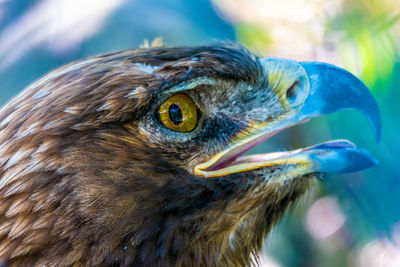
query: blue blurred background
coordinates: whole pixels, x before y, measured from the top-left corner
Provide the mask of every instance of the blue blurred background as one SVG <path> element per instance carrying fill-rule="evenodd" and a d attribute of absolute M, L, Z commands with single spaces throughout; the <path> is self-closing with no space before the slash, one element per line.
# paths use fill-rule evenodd
<path fill-rule="evenodd" d="M 165 46 L 196 45 L 221 41 L 235 41 L 241 43 L 260 56 L 285 57 L 300 60 L 315 60 L 333 63 L 349 70 L 362 79 L 369 87 L 379 102 L 383 123 L 381 143 L 376 144 L 367 122 L 360 114 L 350 111 L 319 118 L 274 137 L 254 150 L 259 151 L 295 148 L 337 138 L 350 139 L 359 146 L 367 149 L 381 161 L 376 167 L 362 172 L 348 175 L 327 177 L 288 214 L 270 236 L 261 259 L 261 266 L 400 266 L 400 161 L 400 87 L 400 66 L 399 61 L 400 35 L 400 2 L 396 0 L 198 0 L 135 0 L 0 0 L 0 104 L 3 104 L 32 82 L 51 70 L 73 60 L 102 53 L 142 46 L 161 36 Z"/>

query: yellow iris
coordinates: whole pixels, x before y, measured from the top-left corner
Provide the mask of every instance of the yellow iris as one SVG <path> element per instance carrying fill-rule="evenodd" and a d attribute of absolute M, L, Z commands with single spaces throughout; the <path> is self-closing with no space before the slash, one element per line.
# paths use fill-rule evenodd
<path fill-rule="evenodd" d="M 163 102 L 159 108 L 159 117 L 162 124 L 166 127 L 172 130 L 180 132 L 190 132 L 196 127 L 198 118 L 196 105 L 192 99 L 188 96 L 184 94 L 176 94 Z"/>

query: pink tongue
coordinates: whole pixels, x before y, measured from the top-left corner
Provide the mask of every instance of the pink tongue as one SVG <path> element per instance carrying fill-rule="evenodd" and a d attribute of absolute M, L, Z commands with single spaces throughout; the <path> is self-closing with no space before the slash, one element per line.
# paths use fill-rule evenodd
<path fill-rule="evenodd" d="M 245 153 L 255 146 L 264 141 L 268 139 L 272 136 L 294 125 L 290 125 L 285 127 L 271 132 L 262 136 L 258 137 L 251 141 L 245 144 L 235 148 L 225 154 L 218 160 L 208 168 L 204 171 L 213 171 L 224 168 L 224 167 L 228 166 L 238 158 Z M 298 125 L 303 124 L 309 121 L 309 119 L 306 119 L 296 124 Z M 277 157 L 274 152 L 273 154 L 273 158 Z"/>
<path fill-rule="evenodd" d="M 205 170 L 209 171 L 212 171 L 224 168 L 224 167 L 229 166 L 233 162 L 239 157 L 248 151 L 255 146 L 281 131 L 282 129 L 281 130 L 277 130 L 263 136 L 261 136 L 245 144 L 235 148 L 224 155 L 215 163 L 207 169 Z"/>
<path fill-rule="evenodd" d="M 234 162 L 235 165 L 243 163 L 259 162 L 272 160 L 280 158 L 282 158 L 290 156 L 293 152 L 294 151 L 287 151 L 283 152 L 276 152 L 264 154 L 260 154 L 252 155 L 241 158 Z"/>

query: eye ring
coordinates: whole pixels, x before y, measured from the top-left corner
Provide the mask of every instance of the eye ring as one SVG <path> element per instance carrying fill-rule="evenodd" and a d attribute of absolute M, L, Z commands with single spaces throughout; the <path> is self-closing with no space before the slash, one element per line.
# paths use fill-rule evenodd
<path fill-rule="evenodd" d="M 194 130 L 198 122 L 198 110 L 196 105 L 192 98 L 185 94 L 175 94 L 166 100 L 161 104 L 157 110 L 157 116 L 160 122 L 167 128 L 174 131 L 181 132 L 190 132 Z"/>

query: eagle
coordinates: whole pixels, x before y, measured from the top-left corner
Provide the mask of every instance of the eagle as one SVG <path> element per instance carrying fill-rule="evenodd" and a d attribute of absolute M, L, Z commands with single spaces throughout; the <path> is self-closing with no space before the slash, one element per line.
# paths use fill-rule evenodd
<path fill-rule="evenodd" d="M 381 122 L 377 103 L 368 89 L 359 79 L 345 70 L 326 63 L 297 61 L 278 58 L 260 58 L 238 44 L 223 43 L 190 47 L 141 48 L 99 55 L 74 62 L 51 72 L 29 86 L 2 108 L 0 114 L 0 263 L 7 266 L 246 266 L 257 264 L 257 256 L 268 233 L 290 207 L 325 173 L 345 173 L 366 169 L 376 164 L 376 160 L 365 150 L 346 140 L 336 140 L 294 150 L 251 155 L 244 155 L 248 150 L 286 128 L 306 122 L 312 118 L 346 109 L 360 110 L 368 119 L 378 140 Z"/>

